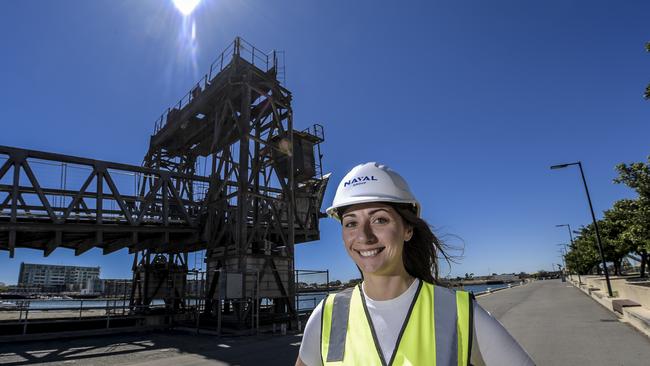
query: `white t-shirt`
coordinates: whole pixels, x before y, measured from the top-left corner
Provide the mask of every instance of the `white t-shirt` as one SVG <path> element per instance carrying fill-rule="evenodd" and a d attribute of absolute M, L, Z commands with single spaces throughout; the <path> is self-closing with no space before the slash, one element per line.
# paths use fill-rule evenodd
<path fill-rule="evenodd" d="M 486 366 L 507 366 L 512 365 L 523 366 L 534 365 L 533 361 L 501 324 L 474 301 L 474 330 L 479 349 Z M 419 280 L 416 279 L 405 292 L 393 299 L 382 301 L 373 300 L 364 294 L 369 315 L 376 332 L 377 339 L 385 359 L 390 360 L 398 337 L 409 308 L 419 284 Z M 323 300 L 312 313 L 305 327 L 299 353 L 300 359 L 308 366 L 317 366 L 322 364 L 321 357 L 321 319 Z"/>

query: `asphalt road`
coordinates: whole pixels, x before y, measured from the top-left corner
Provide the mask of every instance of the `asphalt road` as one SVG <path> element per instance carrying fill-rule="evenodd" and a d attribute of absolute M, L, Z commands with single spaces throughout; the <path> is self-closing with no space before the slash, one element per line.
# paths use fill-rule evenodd
<path fill-rule="evenodd" d="M 479 297 L 478 302 L 502 323 L 526 350 L 538 366 L 573 365 L 585 365 L 596 366 L 605 365 L 646 366 L 650 365 L 650 339 L 627 324 L 619 322 L 617 317 L 611 312 L 568 283 L 558 280 L 536 281 L 524 286 L 505 290 L 486 296 Z"/>

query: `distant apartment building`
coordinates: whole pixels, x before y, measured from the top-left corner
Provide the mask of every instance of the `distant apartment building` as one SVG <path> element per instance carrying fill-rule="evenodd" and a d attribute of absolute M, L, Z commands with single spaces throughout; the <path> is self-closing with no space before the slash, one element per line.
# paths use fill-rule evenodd
<path fill-rule="evenodd" d="M 89 278 L 84 288 L 81 293 L 90 294 L 96 294 L 110 298 L 121 297 L 128 298 L 131 292 L 132 280 L 128 279 L 111 279 Z"/>
<path fill-rule="evenodd" d="M 98 278 L 100 273 L 100 267 L 87 267 L 40 264 L 32 264 L 22 262 L 20 268 L 18 286 L 29 287 L 40 287 L 44 291 L 48 292 L 65 291 L 81 291 L 86 285 L 88 280 L 92 278 Z"/>
<path fill-rule="evenodd" d="M 14 285 L 11 285 L 7 286 L 7 293 L 18 294 L 32 294 L 42 292 L 42 288 L 39 286 L 26 286 Z"/>

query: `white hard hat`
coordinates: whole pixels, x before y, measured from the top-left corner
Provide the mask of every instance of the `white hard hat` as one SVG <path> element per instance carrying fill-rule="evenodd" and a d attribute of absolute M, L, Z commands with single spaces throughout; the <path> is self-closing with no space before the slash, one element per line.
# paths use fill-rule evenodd
<path fill-rule="evenodd" d="M 397 173 L 385 165 L 373 162 L 357 165 L 343 178 L 338 187 L 331 207 L 327 208 L 326 212 L 330 216 L 340 220 L 336 209 L 355 204 L 374 202 L 401 203 L 412 204 L 418 217 L 420 216 L 420 204 L 414 196 L 405 180 Z"/>

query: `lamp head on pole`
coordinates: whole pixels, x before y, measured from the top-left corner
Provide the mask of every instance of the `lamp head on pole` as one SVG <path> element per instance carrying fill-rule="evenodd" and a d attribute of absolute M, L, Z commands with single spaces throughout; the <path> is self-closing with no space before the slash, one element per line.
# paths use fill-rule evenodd
<path fill-rule="evenodd" d="M 560 169 L 565 168 L 569 166 L 575 165 L 579 165 L 581 163 L 579 162 L 573 162 L 575 163 L 570 163 L 554 165 L 549 168 L 553 170 L 556 169 Z"/>

